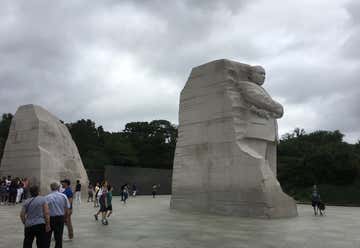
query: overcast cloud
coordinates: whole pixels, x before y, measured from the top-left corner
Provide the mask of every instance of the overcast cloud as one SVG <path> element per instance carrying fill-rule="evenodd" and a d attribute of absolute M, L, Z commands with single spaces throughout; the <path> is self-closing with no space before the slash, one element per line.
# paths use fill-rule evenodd
<path fill-rule="evenodd" d="M 90 118 L 107 130 L 122 130 L 127 122 L 167 119 L 177 124 L 179 94 L 192 67 L 220 58 L 227 58 L 247 63 L 263 65 L 267 71 L 267 80 L 264 86 L 272 96 L 285 106 L 285 115 L 279 122 L 280 134 L 288 132 L 299 126 L 307 131 L 337 129 L 346 134 L 346 141 L 355 142 L 360 138 L 360 87 L 359 83 L 360 69 L 360 1 L 333 0 L 273 1 L 264 0 L 246 1 L 235 0 L 223 1 L 210 0 L 192 1 L 80 1 L 16 1 L 0 0 L 0 113 L 10 112 L 14 113 L 19 105 L 32 103 L 41 105 L 67 123 L 83 118 Z"/>

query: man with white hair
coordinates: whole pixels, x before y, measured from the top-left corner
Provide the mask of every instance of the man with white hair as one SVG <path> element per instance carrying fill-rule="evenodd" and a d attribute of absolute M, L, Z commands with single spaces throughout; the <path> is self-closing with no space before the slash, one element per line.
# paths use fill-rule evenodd
<path fill-rule="evenodd" d="M 61 248 L 62 246 L 63 232 L 65 220 L 68 214 L 70 208 L 70 204 L 66 196 L 59 192 L 60 185 L 56 182 L 50 183 L 50 188 L 52 192 L 47 195 L 46 198 L 49 207 L 50 215 L 50 222 L 51 230 L 48 236 L 48 243 L 50 248 L 52 232 L 54 232 L 55 244 L 55 248 Z"/>

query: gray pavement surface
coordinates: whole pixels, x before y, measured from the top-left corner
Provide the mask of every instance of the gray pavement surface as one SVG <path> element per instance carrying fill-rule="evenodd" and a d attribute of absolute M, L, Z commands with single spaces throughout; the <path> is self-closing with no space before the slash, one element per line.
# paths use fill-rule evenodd
<path fill-rule="evenodd" d="M 84 202 L 78 209 L 75 205 L 73 218 L 75 237 L 73 241 L 65 241 L 63 247 L 102 248 L 122 247 L 131 248 L 153 247 L 157 248 L 168 247 L 204 247 L 208 248 L 247 247 L 274 247 L 278 248 L 293 247 L 325 248 L 339 247 L 343 248 L 352 247 L 360 248 L 360 208 L 350 207 L 328 207 L 324 217 L 313 216 L 312 207 L 307 205 L 298 205 L 299 217 L 288 219 L 268 220 L 232 217 L 210 215 L 191 213 L 183 213 L 169 209 L 170 196 L 160 196 L 154 199 L 149 196 L 140 196 L 135 198 L 131 198 L 126 205 L 122 204 L 119 197 L 113 197 L 114 214 L 110 218 L 108 226 L 103 226 L 100 221 L 95 221 L 93 215 L 96 211 L 92 204 Z M 0 246 L 5 248 L 22 247 L 23 233 L 23 227 L 19 218 L 20 206 L 0 206 Z"/>

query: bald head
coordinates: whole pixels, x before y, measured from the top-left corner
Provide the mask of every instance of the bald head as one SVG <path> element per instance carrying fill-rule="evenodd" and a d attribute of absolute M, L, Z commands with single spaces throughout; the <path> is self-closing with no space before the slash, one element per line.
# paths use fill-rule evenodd
<path fill-rule="evenodd" d="M 265 79 L 265 70 L 262 66 L 258 66 L 259 65 L 255 66 L 251 66 L 250 71 L 250 80 L 255 83 L 259 85 L 262 85 L 264 83 Z"/>

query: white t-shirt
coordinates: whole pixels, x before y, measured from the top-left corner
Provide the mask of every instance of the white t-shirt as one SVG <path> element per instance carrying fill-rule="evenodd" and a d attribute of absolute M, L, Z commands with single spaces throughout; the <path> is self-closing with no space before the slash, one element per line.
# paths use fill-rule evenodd
<path fill-rule="evenodd" d="M 102 190 L 103 192 L 102 188 L 100 188 L 97 195 L 97 198 L 100 198 L 102 194 Z"/>

